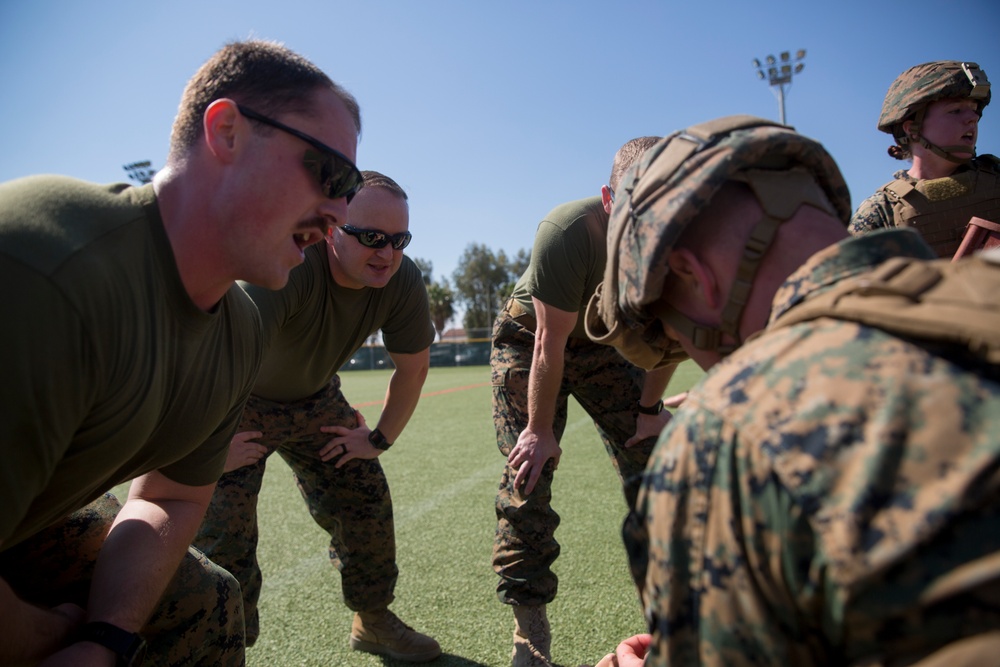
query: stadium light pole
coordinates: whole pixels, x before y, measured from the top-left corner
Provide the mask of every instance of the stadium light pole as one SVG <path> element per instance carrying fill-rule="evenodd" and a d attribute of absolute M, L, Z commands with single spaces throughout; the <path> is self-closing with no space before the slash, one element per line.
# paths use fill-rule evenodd
<path fill-rule="evenodd" d="M 150 161 L 146 160 L 123 165 L 123 169 L 127 172 L 129 178 L 141 184 L 146 184 L 151 182 L 156 170 L 152 168 Z"/>
<path fill-rule="evenodd" d="M 793 76 L 799 74 L 804 67 L 803 61 L 806 53 L 803 48 L 796 52 L 794 61 L 789 51 L 781 52 L 777 59 L 772 55 L 767 56 L 763 65 L 759 59 L 754 58 L 752 62 L 759 80 L 766 80 L 778 98 L 781 124 L 786 124 L 785 103 L 785 96 L 791 85 Z"/>

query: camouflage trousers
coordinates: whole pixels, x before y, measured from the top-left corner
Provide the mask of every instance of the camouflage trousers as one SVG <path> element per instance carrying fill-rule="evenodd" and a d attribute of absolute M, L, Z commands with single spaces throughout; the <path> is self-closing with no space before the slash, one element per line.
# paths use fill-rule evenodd
<path fill-rule="evenodd" d="M 336 469 L 336 458 L 324 463 L 317 453 L 333 437 L 320 431 L 320 426 L 358 426 L 355 412 L 340 391 L 340 379 L 336 375 L 328 386 L 309 398 L 285 404 L 250 396 L 238 430 L 263 432 L 259 441 L 269 452 L 257 463 L 222 475 L 195 543 L 208 557 L 234 574 L 242 586 L 248 647 L 259 637 L 258 603 L 263 579 L 256 555 L 258 540 L 257 502 L 268 457 L 276 451 L 292 469 L 300 492 L 313 519 L 330 535 L 329 558 L 340 574 L 345 604 L 354 611 L 374 610 L 391 604 L 398 575 L 392 506 L 387 480 L 378 460 L 355 459 Z"/>
<path fill-rule="evenodd" d="M 148 649 L 144 664 L 162 667 L 200 666 L 207 667 L 238 667 L 245 664 L 243 611 L 237 582 L 232 575 L 211 561 L 196 549 L 190 548 L 141 634 L 147 642 Z M 72 601 L 86 609 L 90 583 L 98 553 L 121 506 L 115 496 L 109 493 L 59 522 L 0 554 L 0 573 L 22 599 L 45 608 Z"/>
<path fill-rule="evenodd" d="M 571 338 L 566 346 L 563 380 L 557 400 L 553 427 L 557 439 L 561 440 L 566 425 L 568 396 L 573 396 L 593 420 L 622 484 L 628 507 L 634 506 L 640 476 L 655 444 L 653 437 L 626 450 L 624 442 L 634 434 L 644 372 L 626 361 L 611 347 Z M 551 506 L 552 485 L 555 471 L 551 459 L 546 465 L 532 493 L 525 498 L 512 487 L 516 472 L 508 465 L 503 471 L 496 500 L 497 525 L 493 553 L 493 566 L 500 578 L 497 589 L 498 598 L 505 604 L 536 605 L 552 602 L 557 592 L 557 577 L 551 568 L 561 549 L 554 535 L 561 519 Z M 504 311 L 500 313 L 494 326 L 491 358 L 493 393 L 493 415 L 499 451 L 506 457 L 510 453 L 528 422 L 527 391 L 535 341 L 534 333 Z"/>

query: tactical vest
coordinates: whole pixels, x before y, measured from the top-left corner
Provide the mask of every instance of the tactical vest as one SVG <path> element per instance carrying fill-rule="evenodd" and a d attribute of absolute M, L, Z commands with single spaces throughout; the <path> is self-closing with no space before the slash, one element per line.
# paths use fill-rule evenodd
<path fill-rule="evenodd" d="M 872 270 L 843 281 L 831 289 L 808 298 L 771 323 L 767 331 L 823 317 L 853 321 L 877 328 L 914 342 L 932 351 L 990 377 L 1000 375 L 1000 250 L 991 250 L 953 262 L 945 259 L 931 261 L 897 257 L 888 260 Z"/>
<path fill-rule="evenodd" d="M 896 227 L 914 227 L 941 258 L 951 258 L 959 246 L 970 218 L 976 216 L 995 222 L 1000 222 L 1000 162 L 994 156 L 984 155 L 977 159 L 971 168 L 945 178 L 920 180 L 915 183 L 899 179 L 885 185 L 879 190 L 886 194 L 891 204 Z"/>

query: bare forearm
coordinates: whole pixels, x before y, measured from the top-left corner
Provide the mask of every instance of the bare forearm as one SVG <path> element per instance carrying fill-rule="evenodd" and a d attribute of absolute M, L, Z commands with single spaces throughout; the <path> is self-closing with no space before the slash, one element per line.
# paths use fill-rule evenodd
<path fill-rule="evenodd" d="M 565 342 L 558 344 L 543 335 L 537 338 L 530 373 L 528 391 L 528 428 L 534 430 L 552 430 L 556 404 L 563 376 L 565 358 L 564 353 Z"/>
<path fill-rule="evenodd" d="M 201 522 L 215 485 L 192 487 L 178 484 L 155 472 L 133 480 L 128 500 L 121 509 L 100 553 L 93 578 L 88 609 L 88 620 L 103 620 L 135 632 L 145 624 L 177 569 Z"/>
<path fill-rule="evenodd" d="M 677 367 L 674 363 L 657 369 L 646 372 L 641 395 L 640 403 L 647 406 L 651 405 L 658 401 L 662 400 L 663 395 Z"/>
<path fill-rule="evenodd" d="M 394 442 L 400 435 L 414 412 L 419 401 L 421 391 L 426 377 L 426 373 L 418 375 L 402 374 L 397 370 L 392 376 L 386 393 L 384 406 L 378 424 L 378 428 L 390 442 Z"/>
<path fill-rule="evenodd" d="M 88 619 L 106 621 L 130 631 L 138 631 L 145 624 L 170 581 L 193 538 L 205 510 L 182 501 L 162 501 L 156 503 L 140 500 L 130 500 L 123 507 L 105 543 L 97 563 L 92 584 L 88 614 Z"/>

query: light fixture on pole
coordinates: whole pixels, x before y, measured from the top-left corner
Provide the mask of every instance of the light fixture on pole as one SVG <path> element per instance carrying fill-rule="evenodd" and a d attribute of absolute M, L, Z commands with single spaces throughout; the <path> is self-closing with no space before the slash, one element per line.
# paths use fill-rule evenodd
<path fill-rule="evenodd" d="M 780 114 L 780 122 L 786 125 L 785 106 L 785 95 L 791 84 L 793 76 L 799 74 L 804 66 L 803 60 L 806 53 L 803 48 L 796 52 L 794 61 L 789 51 L 781 52 L 777 59 L 772 55 L 767 56 L 763 65 L 759 59 L 753 59 L 752 63 L 759 79 L 766 80 L 778 98 Z"/>
<path fill-rule="evenodd" d="M 146 184 L 151 182 L 156 170 L 151 167 L 151 162 L 146 160 L 123 165 L 123 169 L 128 173 L 129 178 L 141 184 Z"/>

